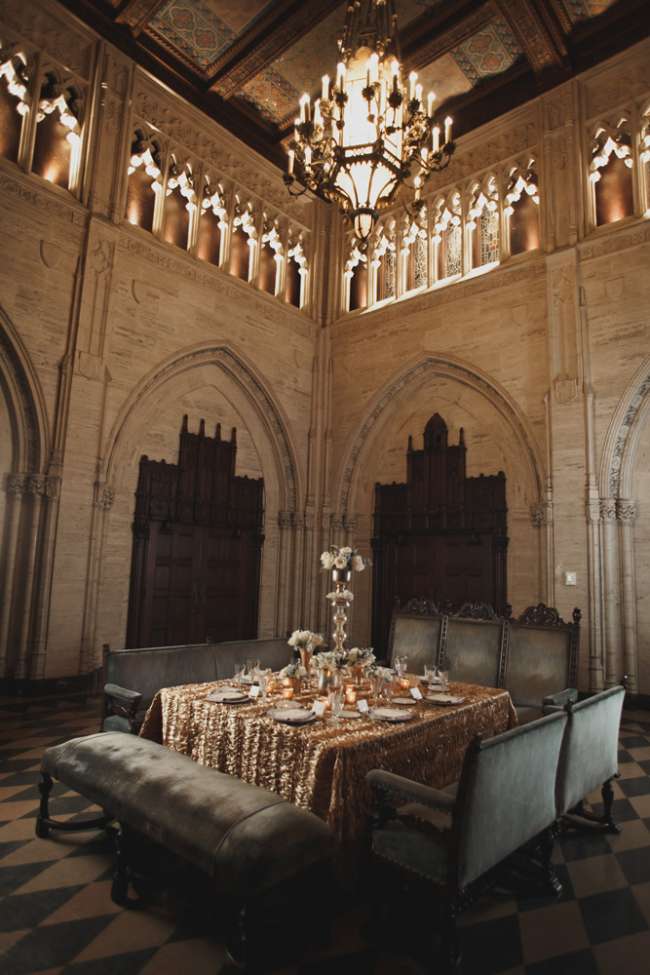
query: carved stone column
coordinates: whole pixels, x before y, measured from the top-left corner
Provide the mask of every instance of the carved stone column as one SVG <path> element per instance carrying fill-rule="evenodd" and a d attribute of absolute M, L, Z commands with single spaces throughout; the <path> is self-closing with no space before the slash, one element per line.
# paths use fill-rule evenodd
<path fill-rule="evenodd" d="M 634 540 L 634 524 L 637 513 L 637 505 L 635 501 L 626 499 L 617 499 L 616 510 L 619 527 L 622 617 L 623 633 L 623 657 L 624 671 L 627 678 L 627 687 L 633 693 L 638 691 L 638 656 L 637 631 L 635 561 Z"/>
<path fill-rule="evenodd" d="M 619 577 L 618 536 L 616 516 L 616 501 L 612 497 L 600 500 L 600 509 L 603 567 L 603 603 L 605 646 L 605 686 L 617 685 L 622 675 L 623 659 L 621 640 Z"/>
<path fill-rule="evenodd" d="M 292 621 L 294 602 L 295 571 L 296 515 L 295 511 L 280 511 L 278 515 L 279 537 L 277 563 L 278 568 L 277 577 L 275 634 L 282 636 L 292 627 Z"/>
<path fill-rule="evenodd" d="M 3 539 L 4 557 L 2 563 L 2 576 L 0 580 L 0 677 L 4 676 L 7 669 L 10 622 L 15 595 L 14 590 L 14 582 L 19 530 L 23 496 L 27 487 L 27 475 L 14 473 L 7 476 L 4 488 L 7 495 L 7 505 L 5 531 Z"/>
<path fill-rule="evenodd" d="M 101 666 L 101 649 L 96 644 L 97 609 L 100 583 L 104 539 L 106 531 L 106 521 L 115 499 L 115 490 L 103 481 L 97 481 L 95 485 L 88 551 L 88 568 L 82 627 L 80 654 L 80 673 L 87 674 Z"/>
<path fill-rule="evenodd" d="M 589 595 L 590 624 L 589 669 L 589 682 L 591 691 L 601 691 L 604 687 L 604 677 L 605 671 L 603 651 L 602 587 L 600 531 L 600 503 L 597 498 L 589 497 L 586 506 L 586 517 L 588 529 L 588 559 L 590 590 Z"/>

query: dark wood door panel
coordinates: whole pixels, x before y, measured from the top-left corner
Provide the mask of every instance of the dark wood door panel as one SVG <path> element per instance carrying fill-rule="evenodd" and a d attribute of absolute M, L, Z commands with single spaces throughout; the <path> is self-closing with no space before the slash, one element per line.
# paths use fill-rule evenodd
<path fill-rule="evenodd" d="M 178 465 L 141 458 L 135 513 L 127 646 L 164 645 L 256 637 L 263 515 L 263 480 L 235 476 L 236 436 L 234 429 L 230 440 L 222 439 L 219 425 L 214 438 L 206 437 L 202 420 L 198 435 L 188 432 L 186 416 L 181 431 Z"/>

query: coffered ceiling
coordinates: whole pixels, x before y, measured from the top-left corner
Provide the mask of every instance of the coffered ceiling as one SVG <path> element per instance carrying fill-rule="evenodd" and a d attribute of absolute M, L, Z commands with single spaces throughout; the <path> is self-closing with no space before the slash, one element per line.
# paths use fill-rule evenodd
<path fill-rule="evenodd" d="M 346 5 L 339 0 L 59 0 L 90 25 L 255 148 L 279 162 L 282 144 L 291 130 L 301 92 L 319 92 L 321 74 L 334 72 L 337 39 L 344 20 Z M 416 68 L 425 87 L 435 89 L 439 104 L 454 114 L 457 134 L 473 128 L 649 34 L 648 0 L 396 0 L 402 53 L 407 69 Z"/>

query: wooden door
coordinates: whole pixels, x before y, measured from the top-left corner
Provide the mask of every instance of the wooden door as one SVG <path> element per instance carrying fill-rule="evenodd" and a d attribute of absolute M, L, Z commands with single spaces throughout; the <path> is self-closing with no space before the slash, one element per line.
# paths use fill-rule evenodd
<path fill-rule="evenodd" d="M 229 440 L 222 440 L 219 427 L 214 438 L 206 438 L 202 420 L 199 434 L 188 433 L 186 416 L 183 421 L 178 465 L 141 458 L 136 503 L 127 639 L 127 646 L 161 646 L 256 637 L 263 515 L 263 480 L 235 476 L 236 431 Z"/>
<path fill-rule="evenodd" d="M 407 482 L 400 484 L 376 485 L 373 548 L 373 644 L 379 653 L 386 649 L 391 617 L 396 604 L 403 604 L 414 597 L 428 599 L 441 606 L 450 605 L 458 606 L 468 601 L 486 602 L 500 611 L 506 604 L 506 555 L 507 543 L 505 478 L 503 474 L 470 478 L 466 476 L 466 449 L 462 429 L 458 445 L 449 446 L 445 421 L 435 413 L 425 428 L 423 450 L 415 451 L 410 437 L 407 452 Z"/>

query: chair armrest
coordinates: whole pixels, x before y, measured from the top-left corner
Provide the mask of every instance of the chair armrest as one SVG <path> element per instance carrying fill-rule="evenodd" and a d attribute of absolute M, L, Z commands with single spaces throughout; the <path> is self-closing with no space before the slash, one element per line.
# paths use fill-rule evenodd
<path fill-rule="evenodd" d="M 128 723 L 129 728 L 132 733 L 136 731 L 136 714 L 142 698 L 142 693 L 114 684 L 108 683 L 104 685 L 104 721 L 114 715 L 124 718 Z"/>
<path fill-rule="evenodd" d="M 433 809 L 452 813 L 455 805 L 455 798 L 440 790 L 424 785 L 390 772 L 382 770 L 372 770 L 367 774 L 366 779 L 374 795 L 380 802 L 390 800 L 397 804 L 414 803 Z"/>
<path fill-rule="evenodd" d="M 575 703 L 578 698 L 578 691 L 574 688 L 568 688 L 555 694 L 546 696 L 543 700 L 543 707 L 546 714 L 546 707 L 553 709 L 563 708 L 569 703 Z"/>

